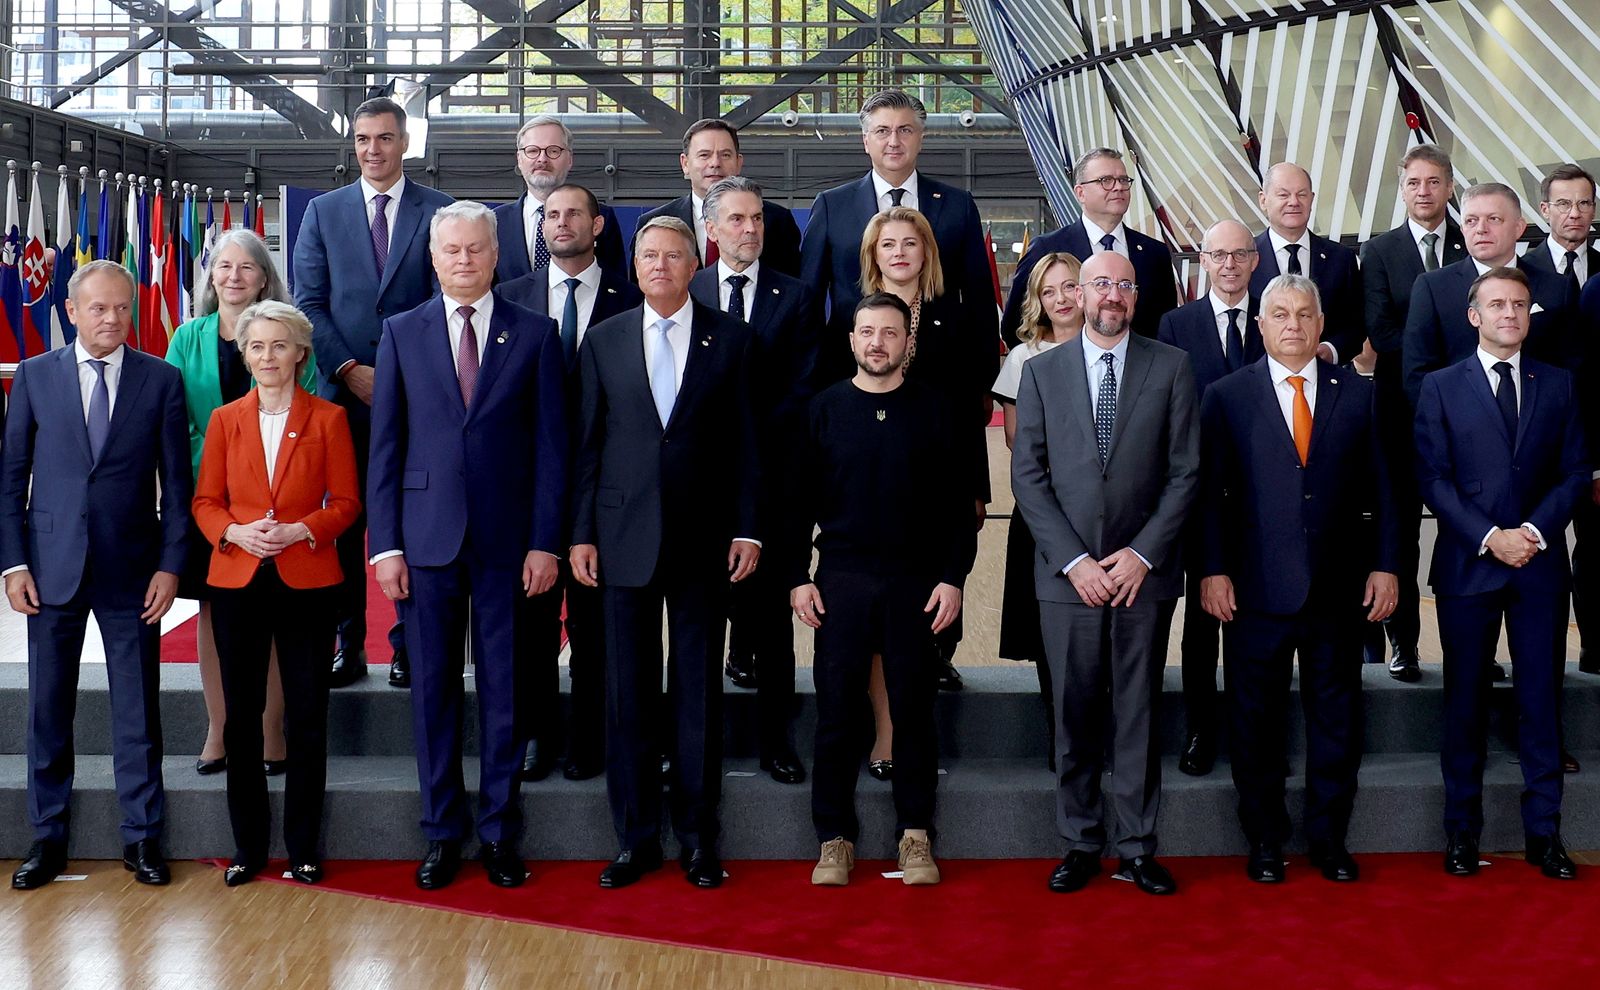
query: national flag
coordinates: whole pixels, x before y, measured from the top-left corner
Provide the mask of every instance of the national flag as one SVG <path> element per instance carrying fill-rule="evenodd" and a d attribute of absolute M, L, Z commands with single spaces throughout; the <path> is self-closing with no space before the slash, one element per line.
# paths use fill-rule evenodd
<path fill-rule="evenodd" d="M 134 277 L 136 290 L 133 302 L 132 325 L 132 335 L 134 346 L 138 349 L 143 349 L 140 343 L 140 301 L 138 287 L 143 284 L 139 271 L 140 261 L 140 233 L 138 229 L 140 213 L 136 183 L 130 182 L 128 188 L 127 206 L 123 217 L 124 227 L 124 241 L 122 259 L 122 264 Z"/>
<path fill-rule="evenodd" d="M 246 229 L 253 229 L 254 225 L 254 202 L 247 190 L 243 198 L 243 213 L 241 226 Z"/>
<path fill-rule="evenodd" d="M 46 249 L 46 231 L 43 216 L 43 207 L 38 182 L 38 172 L 36 168 L 32 175 L 29 205 L 28 229 L 20 258 L 19 271 L 23 309 L 21 322 L 22 330 L 22 353 L 25 358 L 44 353 L 49 348 L 46 342 L 50 324 L 50 264 Z"/>
<path fill-rule="evenodd" d="M 991 277 L 995 300 L 998 308 L 1003 310 L 1004 304 L 994 244 L 992 237 L 992 225 L 986 225 L 984 235 L 984 245 Z"/>
<path fill-rule="evenodd" d="M 178 287 L 179 321 L 184 323 L 193 317 L 192 304 L 192 282 L 190 272 L 192 261 L 192 186 L 185 182 L 183 197 L 177 209 L 177 233 L 175 240 Z"/>
<path fill-rule="evenodd" d="M 58 234 L 58 252 L 55 273 L 54 300 L 55 322 L 61 336 L 63 346 L 69 345 L 76 336 L 76 329 L 67 316 L 66 305 L 70 278 L 76 269 L 94 260 L 90 248 L 89 219 L 87 192 L 87 176 L 80 174 L 77 230 L 72 242 L 74 250 L 70 255 L 60 248 Z M 58 217 L 58 229 L 65 229 L 71 218 Z M 62 204 L 58 195 L 58 214 Z"/>
<path fill-rule="evenodd" d="M 107 260 L 111 257 L 112 232 L 117 228 L 112 221 L 113 208 L 112 201 L 116 199 L 104 169 L 98 176 L 100 185 L 99 208 L 97 227 L 97 235 L 94 247 L 96 260 Z"/>
<path fill-rule="evenodd" d="M 145 336 L 149 339 L 144 349 L 158 356 L 164 356 L 173 327 L 165 296 L 167 262 L 169 258 L 166 242 L 164 198 L 159 179 L 150 195 L 149 260 L 148 286 L 145 293 L 150 306 L 145 310 L 146 318 Z"/>
<path fill-rule="evenodd" d="M 22 293 L 18 265 L 22 248 L 17 195 L 15 165 L 9 169 L 4 229 L 0 233 L 0 363 L 16 363 L 23 355 L 22 338 Z"/>
<path fill-rule="evenodd" d="M 179 226 L 182 213 L 182 203 L 177 190 L 177 183 L 172 183 L 171 200 L 163 232 L 164 262 L 162 286 L 169 340 L 172 332 L 182 321 L 179 308 L 180 285 L 181 285 L 179 258 L 183 253 L 179 236 Z"/>
<path fill-rule="evenodd" d="M 265 241 L 264 198 L 258 195 L 254 218 L 254 231 Z"/>
<path fill-rule="evenodd" d="M 192 308 L 198 298 L 198 282 L 205 275 L 202 263 L 205 233 L 199 210 L 199 189 L 196 185 L 191 191 L 189 215 L 190 233 L 190 242 L 189 249 L 190 255 L 188 272 L 191 303 Z M 200 315 L 196 312 L 192 312 L 191 317 Z"/>
<path fill-rule="evenodd" d="M 1021 244 L 1021 251 L 1018 258 L 1027 256 L 1031 243 L 1031 237 L 1029 228 L 1025 227 Z"/>
<path fill-rule="evenodd" d="M 80 175 L 78 211 L 79 215 L 75 245 L 75 262 L 77 267 L 83 266 L 94 258 L 89 232 L 89 217 L 87 187 L 87 175 Z M 102 178 L 101 182 L 103 190 L 104 183 Z"/>
<path fill-rule="evenodd" d="M 70 211 L 70 180 L 64 168 L 59 170 L 55 223 L 56 237 L 56 252 L 52 277 L 49 323 L 48 346 L 53 349 L 64 345 L 72 339 L 74 331 L 65 315 L 66 286 L 78 262 L 74 245 L 75 238 Z"/>
<path fill-rule="evenodd" d="M 206 271 L 209 267 L 211 251 L 217 237 L 215 211 L 210 187 L 207 189 L 206 215 L 201 246 L 200 265 L 195 272 L 196 294 L 198 294 L 200 282 L 205 276 Z"/>
<path fill-rule="evenodd" d="M 231 216 L 231 190 L 225 190 L 223 197 L 223 213 L 221 223 L 221 231 L 225 232 L 232 229 L 233 226 Z"/>

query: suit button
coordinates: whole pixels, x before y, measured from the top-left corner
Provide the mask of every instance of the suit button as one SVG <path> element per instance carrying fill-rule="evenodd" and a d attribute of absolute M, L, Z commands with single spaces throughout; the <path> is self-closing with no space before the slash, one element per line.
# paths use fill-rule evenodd
<path fill-rule="evenodd" d="M 374 347 L 378 345 L 379 341 L 377 339 L 369 340 L 369 345 Z"/>
<path fill-rule="evenodd" d="M 376 313 L 380 315 L 384 313 L 385 311 L 383 307 L 379 306 L 376 309 Z"/>
<path fill-rule="evenodd" d="M 1303 496 L 1305 501 L 1309 501 L 1313 499 L 1313 495 L 1309 494 Z"/>

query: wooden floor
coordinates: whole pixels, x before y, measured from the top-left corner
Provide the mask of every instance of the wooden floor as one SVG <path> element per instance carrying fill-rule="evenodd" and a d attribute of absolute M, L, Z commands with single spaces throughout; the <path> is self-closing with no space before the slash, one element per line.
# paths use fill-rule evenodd
<path fill-rule="evenodd" d="M 273 883 L 256 883 L 232 890 L 223 887 L 220 870 L 200 863 L 175 863 L 173 886 L 160 890 L 140 886 L 114 862 L 74 862 L 70 868 L 88 872 L 86 881 L 60 881 L 40 891 L 0 893 L 0 984 L 6 987 L 207 990 L 217 988 L 478 990 L 482 988 L 594 988 L 598 990 L 698 990 L 702 988 L 806 990 L 926 990 L 946 986 L 488 919 Z M 1 865 L 8 877 L 16 862 Z"/>

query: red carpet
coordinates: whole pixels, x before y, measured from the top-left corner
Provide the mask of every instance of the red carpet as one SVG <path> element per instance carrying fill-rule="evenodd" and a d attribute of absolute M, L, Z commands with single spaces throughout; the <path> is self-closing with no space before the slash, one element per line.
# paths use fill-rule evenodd
<path fill-rule="evenodd" d="M 1152 898 L 1104 874 L 1079 895 L 1053 895 L 1044 884 L 1054 863 L 1039 861 L 944 862 L 945 883 L 938 888 L 908 888 L 878 875 L 889 863 L 858 863 L 849 888 L 822 889 L 809 886 L 810 863 L 751 861 L 730 864 L 728 882 L 716 892 L 691 889 L 672 865 L 623 892 L 597 888 L 598 863 L 534 863 L 528 884 L 514 892 L 491 887 L 478 867 L 469 865 L 451 888 L 431 895 L 415 889 L 410 862 L 338 862 L 330 864 L 323 889 L 509 920 L 929 980 L 1005 988 L 1118 987 L 1337 988 L 1600 987 L 1600 870 L 1592 868 L 1577 882 L 1548 881 L 1520 860 L 1500 857 L 1473 880 L 1446 877 L 1435 854 L 1365 855 L 1363 881 L 1340 887 L 1324 881 L 1300 858 L 1291 863 L 1291 881 L 1271 888 L 1246 881 L 1239 858 L 1170 859 L 1182 891 L 1176 897 Z"/>

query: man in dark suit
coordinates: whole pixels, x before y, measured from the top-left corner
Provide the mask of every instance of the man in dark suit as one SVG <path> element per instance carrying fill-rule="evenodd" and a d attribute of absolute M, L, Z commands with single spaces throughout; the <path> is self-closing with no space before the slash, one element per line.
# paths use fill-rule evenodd
<path fill-rule="evenodd" d="M 27 799 L 35 841 L 11 880 L 15 889 L 35 889 L 52 881 L 66 866 L 74 762 L 73 733 L 80 657 L 91 612 L 102 637 L 109 685 L 116 790 L 122 814 L 123 863 L 139 883 L 163 885 L 171 878 L 159 844 L 165 814 L 158 688 L 160 621 L 172 604 L 184 558 L 192 483 L 182 380 L 173 366 L 125 346 L 135 293 L 132 275 L 112 261 L 94 261 L 75 271 L 68 286 L 67 316 L 78 329 L 75 343 L 24 361 L 17 367 L 0 455 L 0 568 L 11 609 L 28 616 L 29 660 Z"/>
<path fill-rule="evenodd" d="M 645 213 L 639 219 L 638 228 L 660 215 L 679 218 L 695 233 L 697 240 L 697 257 L 702 268 L 712 268 L 718 259 L 718 247 L 706 232 L 703 204 L 710 188 L 725 178 L 741 176 L 744 163 L 737 130 L 723 119 L 710 118 L 697 121 L 685 131 L 680 161 L 684 176 L 691 184 L 691 192 Z M 791 212 L 781 205 L 769 201 L 764 203 L 764 245 L 761 262 L 769 269 L 793 277 L 800 274 L 800 230 Z"/>
<path fill-rule="evenodd" d="M 1209 389 L 1202 409 L 1204 559 L 1203 606 L 1224 625 L 1231 757 L 1241 823 L 1250 847 L 1246 875 L 1259 882 L 1280 882 L 1286 877 L 1282 848 L 1292 832 L 1284 800 L 1288 767 L 1288 713 L 1296 656 L 1307 735 L 1305 828 L 1313 862 L 1330 881 L 1355 881 L 1360 871 L 1345 843 L 1362 751 L 1360 621 L 1379 622 L 1393 610 L 1397 597 L 1395 519 L 1370 383 L 1315 357 L 1324 322 L 1317 288 L 1306 276 L 1281 275 L 1269 283 L 1261 303 L 1260 325 L 1266 357 Z"/>
<path fill-rule="evenodd" d="M 1268 168 L 1258 200 L 1270 226 L 1255 238 L 1260 259 L 1251 281 L 1250 292 L 1259 299 L 1267 283 L 1280 274 L 1303 274 L 1314 280 L 1326 305 L 1328 336 L 1319 345 L 1317 358 L 1335 364 L 1348 363 L 1360 353 L 1367 338 L 1363 323 L 1361 275 L 1355 251 L 1309 231 L 1314 195 L 1310 173 L 1293 162 L 1281 162 Z"/>
<path fill-rule="evenodd" d="M 577 581 L 603 588 L 607 681 L 607 786 L 621 852 L 600 874 L 601 887 L 623 888 L 660 866 L 661 740 L 653 737 L 667 718 L 673 720 L 671 810 L 682 866 L 691 885 L 719 887 L 723 876 L 717 849 L 721 762 L 721 660 L 727 586 L 750 577 L 760 556 L 755 432 L 749 405 L 751 331 L 746 324 L 691 299 L 688 288 L 696 266 L 693 235 L 679 219 L 660 217 L 644 227 L 635 240 L 636 267 L 646 303 L 593 328 L 580 352 L 582 432 L 575 487 L 571 563 Z M 666 608 L 672 684 L 662 706 L 662 607 Z"/>
<path fill-rule="evenodd" d="M 1155 635 L 1182 591 L 1181 535 L 1199 477 L 1199 429 L 1193 376 L 1184 352 L 1128 332 L 1135 309 L 1134 268 L 1121 254 L 1106 251 L 1083 264 L 1078 292 L 1085 319 L 1083 334 L 1027 362 L 1022 373 L 1012 457 L 1012 479 L 1017 505 L 1036 540 L 1035 576 L 1044 644 L 1055 692 L 1057 764 L 1057 825 L 1070 850 L 1050 878 L 1051 889 L 1065 893 L 1083 888 L 1098 871 L 1106 840 L 1101 785 L 1107 734 L 1101 707 L 1110 686 L 1111 819 L 1118 826 L 1113 847 L 1126 877 L 1147 893 L 1166 894 L 1177 890 L 1171 875 L 1155 858 L 1161 755 L 1153 710 L 1164 667 Z"/>
<path fill-rule="evenodd" d="M 1594 179 L 1584 168 L 1567 162 L 1554 168 L 1541 182 L 1540 214 L 1549 226 L 1550 234 L 1546 240 L 1529 248 L 1522 258 L 1526 267 L 1536 267 L 1562 276 L 1570 282 L 1576 294 L 1600 268 L 1600 252 L 1589 245 L 1589 237 L 1596 213 Z"/>
<path fill-rule="evenodd" d="M 1155 339 L 1161 317 L 1180 305 L 1170 252 L 1164 242 L 1125 227 L 1124 218 L 1130 206 L 1133 180 L 1119 151 L 1109 148 L 1095 148 L 1083 154 L 1073 165 L 1074 192 L 1084 211 L 1078 220 L 1032 241 L 1027 252 L 1019 261 L 1012 280 L 1012 289 L 1001 322 L 1001 334 L 1009 348 L 1015 345 L 1028 278 L 1039 259 L 1056 252 L 1068 252 L 1081 260 L 1106 251 L 1126 256 L 1133 265 L 1140 299 L 1132 329 L 1135 334 Z"/>
<path fill-rule="evenodd" d="M 860 247 L 863 232 L 870 217 L 896 205 L 916 209 L 927 218 L 939 248 L 947 295 L 959 295 L 981 323 L 973 332 L 994 334 L 992 276 L 979 213 L 970 193 L 920 174 L 917 165 L 927 117 L 922 101 L 895 89 L 871 95 L 860 109 L 863 143 L 873 168 L 863 178 L 822 192 L 814 201 L 803 237 L 800 279 L 837 313 L 850 313 L 861 297 Z M 844 340 L 824 344 L 824 365 L 819 367 L 818 388 L 852 377 L 856 370 Z"/>
<path fill-rule="evenodd" d="M 527 875 L 517 850 L 520 821 L 517 775 L 527 734 L 516 702 L 526 697 L 519 660 L 531 632 L 521 600 L 548 593 L 555 581 L 562 542 L 569 451 L 563 361 L 555 324 L 491 292 L 496 256 L 494 215 L 481 203 L 459 202 L 436 211 L 430 230 L 431 254 L 443 295 L 386 322 L 378 362 L 369 486 L 370 546 L 380 585 L 390 599 L 408 601 L 405 634 L 415 668 L 412 706 L 427 853 L 415 876 L 422 889 L 439 889 L 455 879 L 470 820 L 462 771 L 463 666 L 469 617 L 479 706 L 480 781 L 476 829 L 488 878 L 499 887 L 518 887 Z"/>
<path fill-rule="evenodd" d="M 1200 259 L 1211 287 L 1207 295 L 1161 316 L 1157 340 L 1184 350 L 1189 356 L 1199 399 L 1202 403 L 1209 385 L 1259 359 L 1263 354 L 1261 333 L 1257 324 L 1257 301 L 1247 292 L 1258 253 L 1249 230 L 1239 221 L 1225 220 L 1213 225 L 1205 234 Z M 1185 607 L 1181 645 L 1183 692 L 1187 734 L 1179 765 L 1180 772 L 1195 776 L 1208 775 L 1214 764 L 1217 737 L 1216 688 L 1219 624 L 1203 607 L 1199 590 L 1204 575 L 1200 543 L 1205 522 L 1200 513 L 1192 513 L 1187 524 L 1185 566 Z M 1166 643 L 1166 635 L 1158 629 L 1157 643 Z"/>
<path fill-rule="evenodd" d="M 759 440 L 764 450 L 791 450 L 802 436 L 816 355 L 819 323 L 812 294 L 803 283 L 767 266 L 765 251 L 765 206 L 761 187 L 749 178 L 733 177 L 714 184 L 705 197 L 704 216 L 711 243 L 718 245 L 718 261 L 695 274 L 689 289 L 696 302 L 748 322 L 752 331 L 752 396 Z M 731 593 L 730 637 L 726 672 L 738 687 L 756 686 L 761 728 L 761 767 L 782 783 L 803 783 L 806 774 L 789 737 L 795 698 L 795 659 L 787 590 L 777 572 L 765 568 Z M 764 518 L 774 519 L 784 495 L 784 480 L 774 470 L 764 477 Z"/>
<path fill-rule="evenodd" d="M 1444 738 L 1441 762 L 1445 786 L 1446 872 L 1468 876 L 1478 871 L 1490 693 L 1486 667 L 1494 655 L 1503 620 L 1515 675 L 1519 759 L 1525 785 L 1520 800 L 1527 860 L 1551 878 L 1572 879 L 1577 874 L 1558 834 L 1563 781 L 1558 707 L 1570 576 L 1564 534 L 1576 504 L 1590 491 L 1590 462 L 1584 442 L 1574 375 L 1524 353 L 1533 302 L 1525 270 L 1497 266 L 1474 280 L 1468 291 L 1469 320 L 1480 336 L 1477 348 L 1460 362 L 1423 378 L 1415 419 L 1419 483 L 1425 501 L 1440 520 L 1429 579 L 1436 596 L 1444 667 Z"/>
<path fill-rule="evenodd" d="M 294 249 L 293 271 L 295 303 L 313 323 L 313 346 L 323 378 L 320 394 L 346 408 L 362 484 L 366 484 L 375 362 L 384 319 L 420 306 L 434 291 L 427 236 L 432 213 L 452 198 L 407 180 L 403 172 L 403 156 L 408 145 L 404 110 L 392 100 L 377 97 L 358 106 L 351 125 L 362 178 L 356 183 L 316 197 L 308 205 Z M 337 540 L 344 579 L 340 587 L 339 648 L 334 657 L 330 686 L 346 686 L 366 675 L 366 521 L 364 515 Z M 402 625 L 398 618 L 388 635 L 394 652 L 388 681 L 397 688 L 410 686 Z"/>
<path fill-rule="evenodd" d="M 570 568 L 563 557 L 555 590 L 531 600 L 536 631 L 531 638 L 536 675 L 530 679 L 537 707 L 520 774 L 524 781 L 538 781 L 549 775 L 563 745 L 559 704 L 559 659 L 564 600 L 571 686 L 571 711 L 563 776 L 570 781 L 597 777 L 604 769 L 604 653 L 599 593 L 571 580 Z M 621 273 L 604 268 L 597 261 L 596 244 L 606 222 L 592 193 L 581 185 L 567 184 L 552 189 L 545 200 L 544 232 L 551 256 L 550 265 L 496 286 L 501 296 L 542 316 L 556 317 L 566 366 L 569 420 L 573 447 L 577 441 L 579 375 L 577 353 L 588 328 L 640 304 L 643 298 L 635 284 Z"/>
<path fill-rule="evenodd" d="M 495 276 L 499 282 L 509 281 L 548 266 L 551 254 L 543 230 L 544 204 L 549 192 L 566 183 L 574 161 L 573 134 L 557 116 L 539 114 L 523 124 L 516 136 L 518 170 L 525 182 L 526 191 L 512 203 L 496 207 L 499 260 Z M 596 251 L 601 268 L 616 273 L 625 272 L 626 261 L 620 226 L 614 212 L 609 206 L 601 205 L 599 209 L 605 223 L 598 237 Z"/>
<path fill-rule="evenodd" d="M 1398 569 L 1400 596 L 1397 608 L 1384 625 L 1389 637 L 1388 672 L 1399 681 L 1414 682 L 1421 678 L 1417 648 L 1420 626 L 1420 600 L 1416 576 L 1419 568 L 1421 500 L 1416 490 L 1412 425 L 1414 413 L 1403 383 L 1403 337 L 1414 283 L 1421 275 L 1468 258 L 1460 228 L 1447 214 L 1454 181 L 1450 158 L 1434 144 L 1413 146 L 1399 162 L 1401 194 L 1407 215 L 1404 223 L 1367 241 L 1361 249 L 1362 284 L 1365 300 L 1365 324 L 1376 358 L 1374 375 L 1378 417 L 1400 526 Z M 1368 633 L 1367 660 L 1384 662 L 1382 633 L 1374 631 Z"/>

